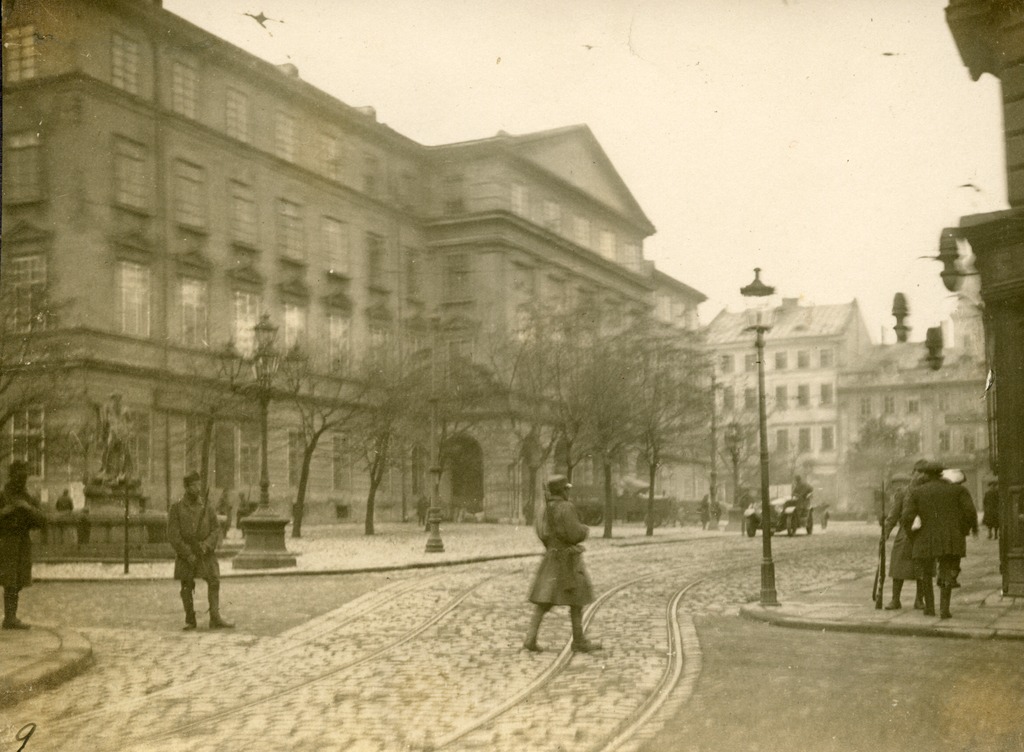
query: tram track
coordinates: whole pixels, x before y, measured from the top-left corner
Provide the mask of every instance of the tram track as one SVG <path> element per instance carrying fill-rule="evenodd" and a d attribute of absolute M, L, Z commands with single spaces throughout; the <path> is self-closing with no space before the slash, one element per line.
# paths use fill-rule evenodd
<path fill-rule="evenodd" d="M 265 651 L 259 651 L 250 657 L 186 681 L 167 685 L 140 695 L 79 713 L 62 716 L 51 724 L 51 728 L 59 731 L 66 726 L 107 717 L 112 714 L 128 712 L 136 708 L 151 704 L 162 697 L 179 694 L 213 684 L 227 676 L 274 659 L 282 659 L 290 653 L 302 651 L 311 641 L 329 637 L 336 632 L 416 590 L 443 579 L 444 574 L 435 574 L 425 578 L 413 578 L 395 582 L 359 597 L 341 608 L 344 612 L 339 619 L 330 612 L 274 638 L 277 643 Z"/>

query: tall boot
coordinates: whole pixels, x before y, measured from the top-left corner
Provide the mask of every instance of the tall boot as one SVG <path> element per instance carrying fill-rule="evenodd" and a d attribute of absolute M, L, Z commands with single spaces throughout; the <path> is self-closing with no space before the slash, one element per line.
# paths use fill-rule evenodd
<path fill-rule="evenodd" d="M 196 616 L 193 597 L 194 587 L 188 587 L 183 583 L 180 593 L 185 613 L 185 625 L 182 630 L 186 631 L 196 630 L 197 626 Z"/>
<path fill-rule="evenodd" d="M 915 596 L 914 609 L 918 610 L 922 610 L 925 608 L 924 597 L 924 588 L 921 580 L 915 580 Z"/>
<path fill-rule="evenodd" d="M 892 597 L 890 602 L 884 606 L 884 610 L 897 610 L 901 609 L 901 594 L 904 582 L 904 580 L 894 578 L 892 588 Z"/>
<path fill-rule="evenodd" d="M 573 652 L 589 653 L 603 649 L 603 647 L 600 641 L 591 641 L 585 638 L 582 623 L 582 606 L 570 606 L 570 614 L 573 638 L 572 643 L 572 648 Z"/>
<path fill-rule="evenodd" d="M 927 616 L 935 616 L 934 591 L 931 577 L 926 577 L 921 580 L 924 592 L 924 601 L 925 607 L 923 613 Z"/>
<path fill-rule="evenodd" d="M 946 619 L 953 618 L 950 611 L 951 595 L 951 586 L 947 584 L 940 587 L 940 619 Z"/>
<path fill-rule="evenodd" d="M 534 610 L 523 645 L 523 648 L 531 652 L 542 652 L 543 648 L 537 644 L 537 640 L 539 629 L 544 616 L 550 608 L 536 603 Z"/>
<path fill-rule="evenodd" d="M 219 609 L 219 581 L 216 580 L 208 582 L 208 594 L 210 610 L 210 629 L 231 629 L 236 626 L 232 623 L 228 622 L 221 617 Z"/>
<path fill-rule="evenodd" d="M 4 588 L 4 617 L 2 625 L 2 629 L 16 630 L 26 630 L 31 627 L 17 618 L 17 612 L 20 588 Z"/>

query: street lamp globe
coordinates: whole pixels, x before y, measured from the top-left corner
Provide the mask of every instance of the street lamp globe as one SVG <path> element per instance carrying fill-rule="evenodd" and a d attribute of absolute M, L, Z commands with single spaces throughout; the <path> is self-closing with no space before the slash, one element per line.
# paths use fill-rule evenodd
<path fill-rule="evenodd" d="M 763 557 L 761 569 L 761 596 L 760 601 L 762 606 L 778 606 L 771 546 L 772 527 L 769 488 L 769 461 L 767 443 L 767 426 L 764 351 L 764 335 L 772 326 L 775 308 L 773 298 L 774 288 L 763 283 L 760 278 L 760 268 L 754 268 L 755 279 L 740 290 L 748 303 L 748 330 L 755 332 L 755 345 L 757 356 L 761 495 L 761 524 L 763 543 Z"/>
<path fill-rule="evenodd" d="M 253 366 L 258 383 L 261 389 L 268 389 L 271 381 L 277 370 L 278 360 L 275 345 L 278 327 L 271 323 L 269 315 L 265 313 L 253 328 L 254 334 L 254 341 Z"/>

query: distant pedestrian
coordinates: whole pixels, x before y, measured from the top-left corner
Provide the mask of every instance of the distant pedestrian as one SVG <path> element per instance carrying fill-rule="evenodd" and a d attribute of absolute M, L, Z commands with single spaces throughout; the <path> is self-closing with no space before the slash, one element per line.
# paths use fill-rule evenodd
<path fill-rule="evenodd" d="M 195 630 L 197 626 L 193 597 L 196 578 L 207 581 L 210 619 L 210 629 L 233 628 L 234 624 L 225 621 L 221 616 L 219 608 L 220 577 L 216 549 L 222 537 L 216 514 L 202 492 L 200 474 L 193 472 L 184 477 L 185 493 L 179 501 L 171 505 L 168 514 L 168 539 L 176 553 L 174 578 L 181 582 L 180 593 L 185 612 L 185 630 Z"/>
<path fill-rule="evenodd" d="M 73 511 L 73 502 L 68 489 L 64 489 L 62 493 L 56 502 L 55 507 L 56 511 L 60 513 L 65 513 Z"/>
<path fill-rule="evenodd" d="M 908 529 L 901 524 L 901 517 L 912 480 L 911 475 L 897 474 L 890 479 L 890 486 L 893 490 L 893 501 L 883 524 L 883 539 L 887 540 L 893 529 L 897 527 L 897 533 L 893 543 L 890 560 L 890 575 L 892 579 L 892 597 L 889 603 L 884 606 L 885 610 L 897 610 L 902 608 L 901 601 L 902 588 L 906 580 L 917 580 Z M 919 586 L 915 601 L 915 607 L 924 607 L 923 591 Z"/>
<path fill-rule="evenodd" d="M 229 495 L 229 491 L 225 488 L 222 493 L 218 502 L 218 507 L 217 512 L 219 516 L 224 516 L 226 520 L 224 526 L 225 530 L 230 529 L 231 525 L 231 516 L 232 510 Z"/>
<path fill-rule="evenodd" d="M 599 641 L 591 641 L 585 638 L 582 621 L 582 607 L 594 601 L 592 586 L 582 558 L 584 549 L 580 544 L 589 536 L 589 528 L 581 523 L 568 495 L 571 485 L 565 476 L 557 475 L 548 480 L 544 507 L 535 520 L 535 528 L 546 549 L 544 557 L 535 577 L 529 599 L 536 606 L 522 647 L 532 652 L 539 652 L 543 649 L 536 643 L 543 616 L 555 605 L 569 605 L 572 630 L 572 648 L 574 652 L 589 653 L 603 648 Z"/>
<path fill-rule="evenodd" d="M 710 520 L 710 510 L 709 495 L 705 494 L 700 501 L 698 506 L 699 516 L 702 528 L 706 530 L 708 527 Z"/>
<path fill-rule="evenodd" d="M 796 502 L 799 509 L 806 510 L 809 506 L 810 497 L 813 493 L 813 487 L 802 479 L 801 475 L 796 475 L 792 484 L 791 495 Z"/>
<path fill-rule="evenodd" d="M 429 503 L 425 494 L 421 493 L 418 497 L 416 503 L 417 524 L 425 528 L 426 528 L 427 518 L 427 514 L 429 507 Z"/>
<path fill-rule="evenodd" d="M 983 497 L 983 524 L 987 527 L 988 539 L 994 539 L 998 540 L 1000 525 L 1000 498 L 998 486 L 998 480 L 993 479 L 988 481 L 988 487 Z"/>
<path fill-rule="evenodd" d="M 3 630 L 30 629 L 28 625 L 18 619 L 17 614 L 20 590 L 32 584 L 31 570 L 32 560 L 30 530 L 44 526 L 46 518 L 39 501 L 29 494 L 27 487 L 29 468 L 25 462 L 15 461 L 10 464 L 7 482 L 0 494 L 0 584 L 3 588 L 4 606 Z"/>
<path fill-rule="evenodd" d="M 908 530 L 913 530 L 912 555 L 919 575 L 923 582 L 925 602 L 925 615 L 935 616 L 932 576 L 936 561 L 938 565 L 938 581 L 940 589 L 940 618 L 951 618 L 950 606 L 952 589 L 959 586 L 960 559 L 966 554 L 965 535 L 977 526 L 977 514 L 969 493 L 963 485 L 946 482 L 941 478 L 942 466 L 934 462 L 924 462 L 919 471 L 925 476 L 922 483 L 911 488 L 900 520 Z M 915 518 L 921 520 L 915 525 Z"/>
<path fill-rule="evenodd" d="M 712 529 L 718 530 L 721 514 L 721 507 L 717 499 L 712 499 L 710 503 L 710 520 Z"/>

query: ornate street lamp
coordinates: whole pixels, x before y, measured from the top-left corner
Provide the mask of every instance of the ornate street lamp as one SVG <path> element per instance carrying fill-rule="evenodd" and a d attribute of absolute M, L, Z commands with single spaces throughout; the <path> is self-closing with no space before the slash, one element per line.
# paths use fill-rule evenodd
<path fill-rule="evenodd" d="M 733 420 L 725 428 L 724 442 L 732 464 L 733 496 L 733 503 L 739 523 L 738 527 L 741 537 L 744 533 L 744 510 L 741 503 L 739 488 L 739 473 L 738 469 L 740 452 L 742 445 L 742 432 L 739 423 Z"/>
<path fill-rule="evenodd" d="M 760 602 L 762 606 L 778 606 L 774 566 L 771 548 L 772 527 L 771 522 L 771 508 L 769 494 L 769 459 L 767 445 L 767 428 L 764 360 L 764 335 L 771 327 L 774 310 L 770 298 L 775 292 L 774 288 L 766 285 L 760 279 L 760 268 L 755 268 L 755 280 L 740 290 L 741 294 L 748 299 L 748 331 L 755 332 L 755 345 L 757 353 L 758 375 L 760 464 L 763 554 L 761 570 L 761 593 Z"/>
<path fill-rule="evenodd" d="M 440 523 L 441 517 L 439 488 L 442 471 L 438 430 L 438 400 L 436 380 L 438 337 L 438 330 L 440 326 L 440 317 L 434 316 L 432 320 L 432 338 L 430 372 L 430 434 L 431 466 L 429 470 L 432 477 L 430 505 L 428 509 L 427 520 L 429 531 L 425 549 L 425 553 L 440 553 L 445 551 L 440 532 Z"/>
<path fill-rule="evenodd" d="M 273 381 L 280 363 L 280 357 L 275 344 L 277 329 L 270 321 L 268 314 L 263 314 L 258 323 L 254 326 L 254 348 L 252 356 L 252 366 L 255 383 L 255 389 L 260 409 L 261 455 L 260 499 L 258 508 L 254 513 L 240 520 L 238 524 L 244 535 L 245 542 L 243 548 L 231 562 L 234 569 L 259 569 L 296 566 L 296 556 L 286 550 L 284 530 L 289 518 L 278 516 L 270 509 L 268 459 L 268 414 L 273 388 Z"/>

